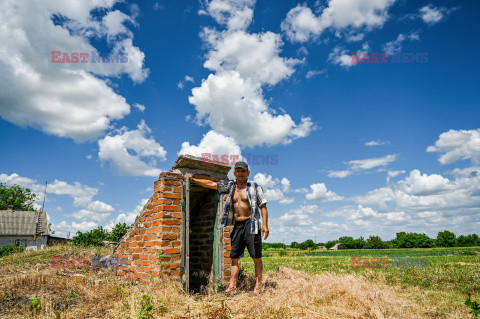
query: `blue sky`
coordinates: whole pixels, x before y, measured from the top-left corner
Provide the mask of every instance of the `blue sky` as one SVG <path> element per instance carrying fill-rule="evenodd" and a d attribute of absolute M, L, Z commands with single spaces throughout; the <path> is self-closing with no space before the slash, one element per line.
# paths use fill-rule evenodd
<path fill-rule="evenodd" d="M 262 185 L 267 193 L 271 235 L 268 241 L 332 240 L 344 235 L 359 236 L 377 235 L 390 240 L 399 231 L 423 232 L 433 237 L 445 228 L 459 234 L 479 233 L 480 217 L 480 100 L 477 94 L 479 67 L 474 58 L 480 47 L 473 34 L 479 33 L 479 3 L 472 1 L 335 0 L 302 2 L 263 0 L 160 1 L 124 2 L 112 0 L 84 1 L 32 1 L 27 4 L 6 0 L 1 15 L 0 90 L 0 182 L 32 188 L 43 199 L 43 184 L 49 182 L 45 207 L 57 236 L 122 222 L 131 223 L 152 192 L 154 182 L 161 171 L 168 171 L 180 153 L 201 156 L 202 153 L 275 157 L 278 161 L 254 165 L 252 156 L 250 177 Z M 52 50 L 70 54 L 75 53 L 127 54 L 128 63 L 52 63 Z M 352 63 L 352 50 L 370 56 L 389 53 L 386 63 Z M 401 57 L 395 64 L 392 56 Z"/>

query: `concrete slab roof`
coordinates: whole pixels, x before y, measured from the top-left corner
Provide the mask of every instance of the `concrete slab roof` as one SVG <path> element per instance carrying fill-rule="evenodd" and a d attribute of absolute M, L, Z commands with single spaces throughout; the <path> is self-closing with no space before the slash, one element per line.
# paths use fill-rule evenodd
<path fill-rule="evenodd" d="M 216 173 L 218 174 L 227 175 L 230 170 L 232 166 L 228 164 L 220 163 L 208 162 L 200 157 L 189 155 L 180 155 L 175 162 L 172 168 L 172 170 L 183 168 L 193 169 L 194 170 L 199 170 Z"/>

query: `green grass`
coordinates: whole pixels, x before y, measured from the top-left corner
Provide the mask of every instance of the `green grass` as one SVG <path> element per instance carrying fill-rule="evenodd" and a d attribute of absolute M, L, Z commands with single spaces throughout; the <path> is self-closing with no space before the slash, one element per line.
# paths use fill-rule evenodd
<path fill-rule="evenodd" d="M 401 287 L 417 287 L 421 289 L 442 292 L 453 292 L 459 295 L 464 295 L 469 292 L 476 295 L 480 295 L 480 247 L 471 248 L 451 248 L 364 250 L 316 251 L 287 251 L 287 256 L 282 256 L 276 251 L 268 251 L 263 254 L 264 270 L 267 274 L 278 271 L 279 267 L 287 267 L 313 274 L 317 274 L 326 271 L 342 274 L 360 274 L 373 281 L 380 281 L 389 285 L 397 285 Z M 392 268 L 390 261 L 387 268 L 352 268 L 352 256 L 372 257 L 387 257 L 398 256 L 415 258 L 426 257 L 428 261 L 428 268 Z M 242 264 L 247 272 L 254 273 L 253 261 L 249 258 L 242 258 Z"/>

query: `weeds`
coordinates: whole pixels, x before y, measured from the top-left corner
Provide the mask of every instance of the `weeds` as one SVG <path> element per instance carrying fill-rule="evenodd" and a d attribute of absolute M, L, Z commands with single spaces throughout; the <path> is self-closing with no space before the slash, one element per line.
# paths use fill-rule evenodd
<path fill-rule="evenodd" d="M 153 298 L 147 295 L 143 295 L 141 303 L 141 308 L 139 312 L 137 314 L 137 318 L 140 319 L 152 319 L 153 317 L 153 313 L 154 307 L 152 303 Z"/>
<path fill-rule="evenodd" d="M 30 299 L 29 297 L 30 303 L 30 311 L 32 311 L 35 316 L 39 311 L 40 313 L 41 307 L 41 299 L 36 297 L 31 297 Z"/>
<path fill-rule="evenodd" d="M 465 305 L 469 307 L 472 310 L 468 313 L 472 314 L 472 316 L 474 319 L 478 319 L 478 316 L 480 312 L 480 304 L 476 301 L 472 302 L 471 300 L 471 296 L 472 295 L 468 294 L 468 298 L 465 301 Z"/>

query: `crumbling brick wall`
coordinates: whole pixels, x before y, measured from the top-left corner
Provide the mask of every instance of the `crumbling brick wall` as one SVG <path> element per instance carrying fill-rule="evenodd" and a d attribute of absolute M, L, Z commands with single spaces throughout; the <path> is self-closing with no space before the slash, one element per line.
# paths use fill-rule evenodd
<path fill-rule="evenodd" d="M 182 254 L 185 254 L 183 242 L 182 223 L 184 212 L 182 212 L 184 175 L 172 172 L 163 172 L 154 184 L 154 193 L 149 200 L 126 235 L 122 238 L 114 253 L 114 258 L 126 260 L 126 266 L 117 269 L 117 275 L 121 277 L 136 278 L 144 282 L 148 282 L 154 278 L 163 275 L 180 282 L 183 275 L 181 267 Z M 195 278 L 195 272 L 204 275 L 208 272 L 210 277 L 212 263 L 214 219 L 216 211 L 212 194 L 213 190 L 206 190 L 203 196 L 191 197 L 196 203 L 190 203 L 190 223 L 192 232 L 190 238 L 190 283 L 194 285 L 201 285 L 212 278 Z M 230 234 L 232 227 L 226 227 L 223 231 L 223 279 L 226 284 L 230 278 Z M 194 177 L 218 181 L 220 178 L 207 175 L 194 174 Z M 198 214 L 202 218 L 196 218 Z"/>

